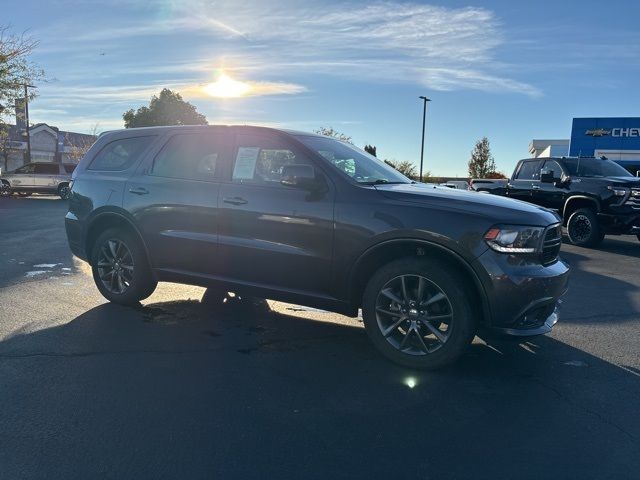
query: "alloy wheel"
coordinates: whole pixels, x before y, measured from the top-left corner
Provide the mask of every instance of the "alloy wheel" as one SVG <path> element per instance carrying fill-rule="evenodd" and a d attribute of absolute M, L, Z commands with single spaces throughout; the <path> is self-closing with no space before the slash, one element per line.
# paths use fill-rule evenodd
<path fill-rule="evenodd" d="M 588 240 L 592 232 L 592 225 L 590 219 L 585 215 L 579 214 L 573 221 L 571 227 L 571 236 L 574 240 L 578 242 L 582 242 Z"/>
<path fill-rule="evenodd" d="M 12 192 L 11 193 L 11 188 L 7 185 L 3 183 L 1 184 L 0 185 L 0 196 L 3 197 L 7 197 L 11 196 Z"/>
<path fill-rule="evenodd" d="M 120 240 L 116 239 L 109 239 L 102 245 L 97 262 L 98 275 L 105 288 L 110 292 L 116 294 L 123 294 L 131 285 L 133 281 L 134 269 L 134 262 L 132 254 L 126 244 Z"/>
<path fill-rule="evenodd" d="M 413 355 L 428 355 L 440 349 L 450 338 L 452 329 L 453 311 L 450 300 L 443 290 L 432 281 L 420 275 L 411 274 L 396 277 L 387 282 L 379 292 L 376 301 L 376 315 L 378 327 L 388 343 L 403 353 Z"/>
<path fill-rule="evenodd" d="M 64 186 L 59 189 L 59 195 L 61 198 L 61 199 L 65 200 L 69 199 L 70 195 L 71 195 L 71 191 L 70 187 L 66 186 Z"/>

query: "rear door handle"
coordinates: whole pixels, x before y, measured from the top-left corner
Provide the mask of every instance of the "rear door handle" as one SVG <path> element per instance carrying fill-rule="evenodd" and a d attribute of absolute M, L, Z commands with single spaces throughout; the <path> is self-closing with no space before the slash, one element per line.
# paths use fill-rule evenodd
<path fill-rule="evenodd" d="M 136 187 L 138 188 L 133 188 L 129 189 L 129 192 L 133 194 L 140 195 L 145 195 L 149 193 L 149 192 L 146 188 L 140 187 Z"/>
<path fill-rule="evenodd" d="M 242 205 L 247 203 L 249 202 L 245 199 L 240 197 L 226 197 L 228 198 L 223 198 L 223 202 L 229 204 L 239 206 L 237 205 Z"/>
<path fill-rule="evenodd" d="M 532 189 L 535 190 L 539 190 L 540 188 L 540 186 L 538 185 L 532 185 Z"/>

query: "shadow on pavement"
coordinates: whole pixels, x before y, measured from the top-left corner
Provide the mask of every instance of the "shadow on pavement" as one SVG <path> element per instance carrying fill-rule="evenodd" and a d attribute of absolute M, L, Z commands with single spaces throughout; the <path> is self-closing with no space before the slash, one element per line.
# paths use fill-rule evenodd
<path fill-rule="evenodd" d="M 152 304 L 135 309 L 103 304 L 58 327 L 17 335 L 0 343 L 0 429 L 2 436 L 0 463 L 5 478 L 338 478 L 632 478 L 640 467 L 638 399 L 640 395 L 640 377 L 636 370 L 617 367 L 546 336 L 524 343 L 474 344 L 457 365 L 438 372 L 416 372 L 391 364 L 372 349 L 363 328 L 284 315 L 257 304 L 237 302 L 213 306 L 195 300 Z"/>
<path fill-rule="evenodd" d="M 0 198 L 0 217 L 2 221 L 2 229 L 0 229 L 0 288 L 23 280 L 47 278 L 69 274 L 74 270 L 72 255 L 68 246 L 64 226 L 64 218 L 69 204 L 58 197 L 36 195 L 29 197 L 20 197 Z"/>

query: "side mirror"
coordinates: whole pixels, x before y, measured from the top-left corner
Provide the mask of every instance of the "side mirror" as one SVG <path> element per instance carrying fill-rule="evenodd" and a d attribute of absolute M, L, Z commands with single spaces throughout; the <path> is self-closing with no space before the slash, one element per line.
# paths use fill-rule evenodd
<path fill-rule="evenodd" d="M 314 190 L 318 185 L 314 168 L 312 166 L 304 164 L 290 164 L 282 167 L 281 172 L 281 184 L 292 187 L 308 190 Z"/>
<path fill-rule="evenodd" d="M 554 176 L 554 172 L 551 170 L 542 170 L 540 176 L 540 181 L 543 183 L 554 183 L 556 180 Z"/>

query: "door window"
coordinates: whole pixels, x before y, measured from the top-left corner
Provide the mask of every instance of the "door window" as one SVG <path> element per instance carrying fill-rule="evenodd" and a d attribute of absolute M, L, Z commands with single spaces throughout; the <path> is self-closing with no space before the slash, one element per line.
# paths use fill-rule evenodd
<path fill-rule="evenodd" d="M 59 165 L 55 163 L 50 163 L 52 164 L 36 164 L 35 169 L 35 173 L 37 174 L 48 175 L 58 175 L 59 173 Z"/>
<path fill-rule="evenodd" d="M 30 164 L 19 168 L 14 171 L 15 174 L 33 174 L 35 169 L 35 165 L 34 164 Z"/>
<path fill-rule="evenodd" d="M 238 140 L 238 147 L 234 161 L 232 176 L 232 181 L 238 183 L 246 183 L 262 185 L 280 185 L 282 166 L 296 164 L 312 164 L 307 158 L 299 154 L 282 142 L 264 137 L 239 135 Z"/>
<path fill-rule="evenodd" d="M 198 134 L 179 134 L 172 137 L 155 158 L 151 174 L 157 176 L 174 178 L 210 181 L 215 179 L 219 175 L 220 165 L 224 156 L 225 146 L 222 138 L 210 135 Z"/>
<path fill-rule="evenodd" d="M 527 161 L 522 163 L 516 176 L 516 180 L 539 180 L 540 170 L 541 161 Z"/>
<path fill-rule="evenodd" d="M 556 179 L 560 179 L 562 176 L 563 171 L 562 168 L 558 162 L 554 160 L 550 160 L 546 161 L 544 166 L 544 170 L 552 171 L 553 173 L 553 178 Z"/>
<path fill-rule="evenodd" d="M 113 141 L 104 146 L 88 167 L 88 170 L 111 171 L 123 171 L 130 167 L 140 156 L 157 136 L 144 136 L 140 137 L 126 138 Z"/>

